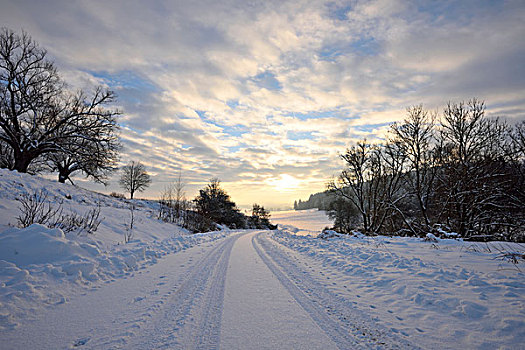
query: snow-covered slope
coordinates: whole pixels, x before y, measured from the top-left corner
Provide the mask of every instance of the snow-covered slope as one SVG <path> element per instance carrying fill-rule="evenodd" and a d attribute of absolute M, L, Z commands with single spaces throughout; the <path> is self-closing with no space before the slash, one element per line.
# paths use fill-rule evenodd
<path fill-rule="evenodd" d="M 192 235 L 179 227 L 156 219 L 156 202 L 137 200 L 132 201 L 119 199 L 38 177 L 0 169 L 0 330 L 16 327 L 20 321 L 32 317 L 39 308 L 66 302 L 71 295 L 90 289 L 94 289 L 101 285 L 126 276 L 165 255 L 207 241 L 224 237 L 227 232 Z M 57 228 L 51 229 L 36 223 L 24 229 L 16 228 L 20 204 L 19 199 L 25 194 L 44 193 L 53 208 L 61 207 L 63 214 L 75 213 L 81 215 L 99 206 L 101 222 L 96 232 L 92 233 L 74 231 L 66 233 Z M 135 207 L 133 229 L 130 230 L 132 203 Z M 125 235 L 132 237 L 129 242 L 125 244 Z"/>

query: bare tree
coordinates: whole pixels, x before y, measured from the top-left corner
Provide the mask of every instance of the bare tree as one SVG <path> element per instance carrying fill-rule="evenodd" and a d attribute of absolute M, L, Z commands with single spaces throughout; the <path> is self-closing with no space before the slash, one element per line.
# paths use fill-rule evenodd
<path fill-rule="evenodd" d="M 97 125 L 82 130 L 83 134 L 79 134 L 77 140 L 73 139 L 64 146 L 60 152 L 55 153 L 51 153 L 46 156 L 48 167 L 53 171 L 57 171 L 59 182 L 65 182 L 68 178 L 72 183 L 71 174 L 79 171 L 83 173 L 86 177 L 90 177 L 97 182 L 106 184 L 109 174 L 116 170 L 116 164 L 118 160 L 118 152 L 121 146 L 117 134 L 118 126 L 114 117 L 109 115 L 107 118 L 101 118 L 96 121 Z"/>
<path fill-rule="evenodd" d="M 508 138 L 508 126 L 495 119 L 489 119 L 485 117 L 485 103 L 474 99 L 466 103 L 449 103 L 445 109 L 439 135 L 441 148 L 439 153 L 440 157 L 439 172 L 437 173 L 439 206 L 443 208 L 440 218 L 463 237 L 469 237 L 475 234 L 486 233 L 501 224 L 500 220 L 513 204 L 508 197 L 508 189 L 511 185 L 507 170 Z"/>
<path fill-rule="evenodd" d="M 113 101 L 115 97 L 114 92 L 98 87 L 92 96 L 87 96 L 82 90 L 75 94 L 67 94 L 53 62 L 47 59 L 47 52 L 36 44 L 26 32 L 19 35 L 5 28 L 0 31 L 0 142 L 8 147 L 7 151 L 2 150 L 2 158 L 12 158 L 8 168 L 26 173 L 32 162 L 49 154 L 61 152 L 73 156 L 72 151 L 81 140 L 97 144 L 104 141 L 104 137 L 109 134 L 103 131 L 116 126 L 114 118 L 119 112 L 105 109 L 104 105 Z"/>
<path fill-rule="evenodd" d="M 175 182 L 166 186 L 160 197 L 159 204 L 159 219 L 169 222 L 180 224 L 184 224 L 187 208 L 188 210 L 188 202 L 185 195 L 185 184 L 182 179 L 182 173 L 180 172 Z"/>
<path fill-rule="evenodd" d="M 345 231 L 353 230 L 359 222 L 366 233 L 380 233 L 424 235 L 428 232 L 443 234 L 454 231 L 464 238 L 474 240 L 504 240 L 524 241 L 525 205 L 525 160 L 524 149 L 525 121 L 511 129 L 505 122 L 485 117 L 485 102 L 474 99 L 464 103 L 449 103 L 444 110 L 442 120 L 434 127 L 435 114 L 427 112 L 421 106 L 409 107 L 404 123 L 391 125 L 389 141 L 383 145 L 371 145 L 364 141 L 359 142 L 340 156 L 345 162 L 345 168 L 338 178 L 327 186 L 335 194 L 337 200 L 331 207 L 336 227 Z"/>
<path fill-rule="evenodd" d="M 517 124 L 514 128 L 513 132 L 511 133 L 511 137 L 513 141 L 514 145 L 514 149 L 520 160 L 525 161 L 525 120 Z"/>
<path fill-rule="evenodd" d="M 399 145 L 401 151 L 405 153 L 408 164 L 404 178 L 411 195 L 414 197 L 424 224 L 427 228 L 430 226 L 429 207 L 433 191 L 436 170 L 431 142 L 434 136 L 434 123 L 436 115 L 423 109 L 423 105 L 418 105 L 407 108 L 407 116 L 402 124 L 394 123 L 391 127 L 390 132 L 392 136 L 391 141 Z"/>
<path fill-rule="evenodd" d="M 385 148 L 370 144 L 363 140 L 347 150 L 345 154 L 340 156 L 345 162 L 346 167 L 336 181 L 328 183 L 328 189 L 352 204 L 354 208 L 348 208 L 348 210 L 357 210 L 360 214 L 363 228 L 365 232 L 375 233 L 380 231 L 382 226 L 392 213 L 393 207 L 399 200 L 403 159 L 400 158 L 404 155 L 391 147 Z"/>
<path fill-rule="evenodd" d="M 158 218 L 166 222 L 174 222 L 175 218 L 174 211 L 174 204 L 173 185 L 171 184 L 166 186 L 161 194 L 159 201 L 159 211 Z"/>
<path fill-rule="evenodd" d="M 133 161 L 122 168 L 122 173 L 121 177 L 119 181 L 119 185 L 124 189 L 130 193 L 130 198 L 133 199 L 134 193 L 143 191 L 151 184 L 151 179 L 149 175 L 146 171 L 145 167 L 142 163 Z"/>
<path fill-rule="evenodd" d="M 173 184 L 173 189 L 175 200 L 174 206 L 176 218 L 179 219 L 184 213 L 186 209 L 187 203 L 185 192 L 184 187 L 185 189 L 185 184 L 182 179 L 182 174 L 180 171 L 177 179 Z"/>
<path fill-rule="evenodd" d="M 14 156 L 12 150 L 12 148 L 6 143 L 2 140 L 0 138 L 0 168 L 5 168 L 12 169 L 14 165 Z"/>

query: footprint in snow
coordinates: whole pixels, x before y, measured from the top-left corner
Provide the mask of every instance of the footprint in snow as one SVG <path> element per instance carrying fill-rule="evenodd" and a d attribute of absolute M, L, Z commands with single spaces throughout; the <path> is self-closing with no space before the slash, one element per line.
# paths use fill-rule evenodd
<path fill-rule="evenodd" d="M 73 347 L 77 347 L 85 345 L 90 339 L 90 337 L 86 337 L 79 339 L 74 342 Z"/>

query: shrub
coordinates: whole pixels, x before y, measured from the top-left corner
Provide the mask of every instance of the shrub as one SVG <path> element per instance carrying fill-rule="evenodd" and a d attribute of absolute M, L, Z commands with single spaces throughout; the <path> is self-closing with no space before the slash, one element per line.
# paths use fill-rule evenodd
<path fill-rule="evenodd" d="M 21 205 L 19 209 L 21 213 L 17 218 L 18 227 L 24 228 L 36 223 L 44 225 L 50 228 L 60 228 L 66 233 L 77 231 L 78 235 L 83 232 L 94 233 L 98 228 L 103 219 L 99 219 L 101 207 L 99 203 L 96 207 L 89 210 L 83 215 L 77 214 L 73 212 L 63 214 L 62 203 L 58 203 L 55 208 L 48 198 L 48 194 L 43 189 L 35 192 L 23 194 L 19 198 Z"/>

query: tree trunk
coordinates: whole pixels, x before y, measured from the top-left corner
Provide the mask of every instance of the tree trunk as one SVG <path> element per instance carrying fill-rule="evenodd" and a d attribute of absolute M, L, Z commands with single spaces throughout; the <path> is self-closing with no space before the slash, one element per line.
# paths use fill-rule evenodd
<path fill-rule="evenodd" d="M 68 175 L 67 174 L 59 173 L 58 177 L 58 181 L 61 183 L 66 183 L 64 182 L 68 179 Z"/>
<path fill-rule="evenodd" d="M 33 159 L 33 158 L 26 154 L 22 153 L 16 154 L 15 152 L 15 161 L 14 166 L 12 170 L 16 170 L 20 173 L 27 173 L 29 165 Z"/>
<path fill-rule="evenodd" d="M 69 177 L 73 171 L 73 168 L 71 168 L 66 164 L 61 164 L 57 162 L 56 166 L 59 174 L 58 175 L 58 181 L 61 183 L 65 183 L 68 178 L 69 180 Z"/>

